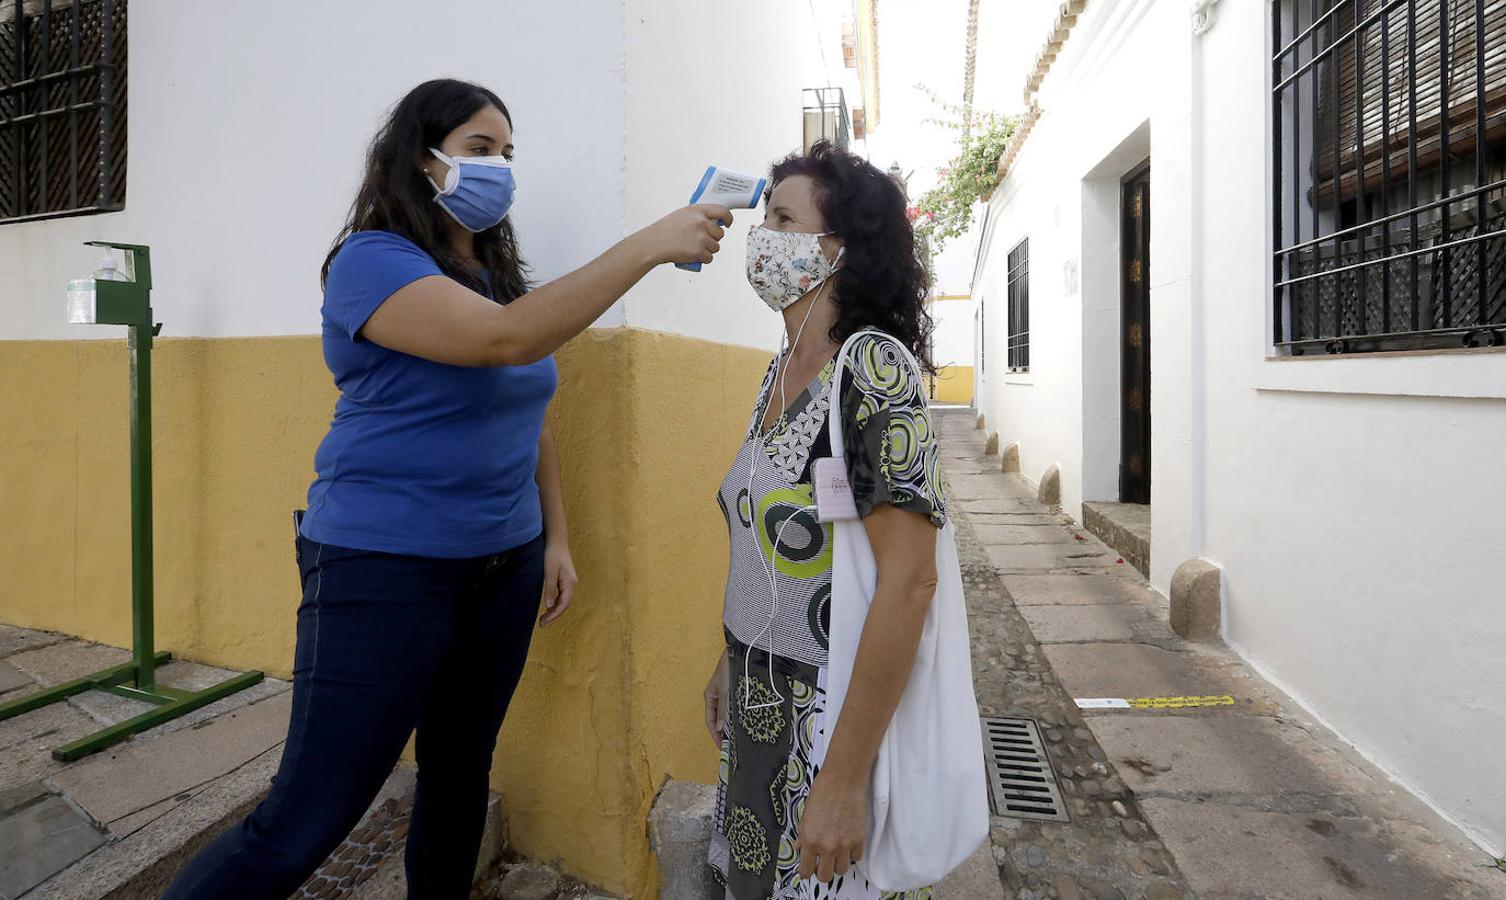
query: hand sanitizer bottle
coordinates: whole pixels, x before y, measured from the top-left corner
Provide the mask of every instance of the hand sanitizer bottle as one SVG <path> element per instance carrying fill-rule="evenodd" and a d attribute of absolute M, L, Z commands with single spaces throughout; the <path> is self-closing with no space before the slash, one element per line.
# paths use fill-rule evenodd
<path fill-rule="evenodd" d="M 100 258 L 97 269 L 91 276 L 94 280 L 127 281 L 131 280 L 126 274 L 119 269 L 113 255 L 107 254 Z"/>

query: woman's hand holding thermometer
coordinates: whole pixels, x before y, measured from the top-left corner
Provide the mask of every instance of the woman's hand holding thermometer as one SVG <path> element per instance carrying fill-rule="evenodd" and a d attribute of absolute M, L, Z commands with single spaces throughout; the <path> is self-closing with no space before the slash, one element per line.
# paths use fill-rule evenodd
<path fill-rule="evenodd" d="M 763 194 L 767 183 L 765 178 L 727 170 L 713 165 L 708 167 L 690 200 L 691 204 L 708 203 L 719 204 L 731 209 L 756 208 Z M 677 263 L 677 267 L 689 271 L 700 271 L 700 262 Z M 730 217 L 718 223 L 724 226 L 729 225 L 731 221 Z"/>
<path fill-rule="evenodd" d="M 720 248 L 720 241 L 725 233 L 725 225 L 732 221 L 732 211 L 727 207 L 712 202 L 684 207 L 671 213 L 637 233 L 634 237 L 642 240 L 654 264 L 670 262 L 677 264 L 711 262 L 714 255 Z"/>

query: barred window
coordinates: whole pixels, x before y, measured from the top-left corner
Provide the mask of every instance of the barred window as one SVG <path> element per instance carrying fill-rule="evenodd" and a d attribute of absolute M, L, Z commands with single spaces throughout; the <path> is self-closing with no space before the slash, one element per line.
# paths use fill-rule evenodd
<path fill-rule="evenodd" d="M 1029 372 L 1029 270 L 1028 239 L 1022 241 L 1008 254 L 1007 297 L 1008 316 L 1007 321 L 1007 367 L 1010 372 Z"/>
<path fill-rule="evenodd" d="M 1281 0 L 1273 4 L 1274 344 L 1294 354 L 1495 346 L 1506 345 L 1506 0 Z"/>
<path fill-rule="evenodd" d="M 123 209 L 126 183 L 126 0 L 0 0 L 0 223 Z"/>

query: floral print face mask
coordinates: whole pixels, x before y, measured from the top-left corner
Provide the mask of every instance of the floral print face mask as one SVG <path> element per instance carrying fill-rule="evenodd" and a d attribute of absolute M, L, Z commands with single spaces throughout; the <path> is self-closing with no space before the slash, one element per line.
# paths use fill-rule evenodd
<path fill-rule="evenodd" d="M 838 251 L 837 260 L 828 260 L 820 245 L 820 238 L 832 232 L 818 234 L 776 231 L 756 225 L 747 237 L 746 271 L 747 279 L 755 291 L 774 312 L 781 312 L 828 279 L 834 272 L 845 251 L 845 247 Z"/>

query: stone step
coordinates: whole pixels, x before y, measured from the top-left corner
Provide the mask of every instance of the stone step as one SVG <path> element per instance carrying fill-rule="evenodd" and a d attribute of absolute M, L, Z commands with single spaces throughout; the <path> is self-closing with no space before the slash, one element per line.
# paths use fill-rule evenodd
<path fill-rule="evenodd" d="M 1149 576 L 1151 533 L 1150 506 L 1128 503 L 1084 502 L 1082 506 L 1083 523 L 1085 528 L 1113 549 L 1144 576 Z"/>

